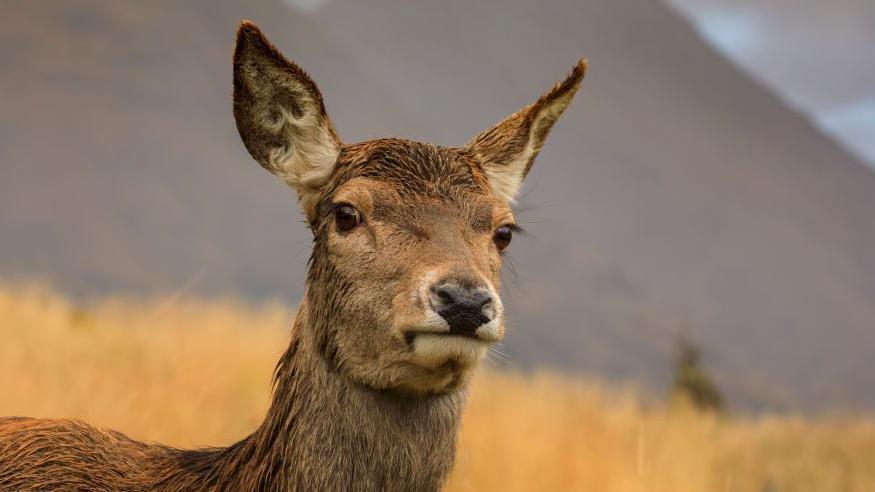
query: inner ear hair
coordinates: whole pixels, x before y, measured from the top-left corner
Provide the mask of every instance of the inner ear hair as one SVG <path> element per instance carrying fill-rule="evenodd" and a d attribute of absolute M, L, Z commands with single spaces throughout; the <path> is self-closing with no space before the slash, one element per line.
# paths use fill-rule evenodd
<path fill-rule="evenodd" d="M 342 144 L 327 113 L 318 87 L 303 69 L 287 59 L 272 45 L 254 23 L 245 20 L 239 27 L 233 61 L 234 69 L 234 86 L 233 107 L 236 124 L 244 145 L 257 162 L 296 190 L 306 214 L 312 214 L 319 191 L 331 175 L 341 148 Z"/>
<path fill-rule="evenodd" d="M 473 138 L 466 147 L 480 162 L 494 192 L 509 203 L 513 202 L 523 182 L 554 124 L 572 101 L 586 73 L 587 63 L 586 59 L 581 59 L 573 68 L 570 74 L 535 102 L 515 113 Z"/>

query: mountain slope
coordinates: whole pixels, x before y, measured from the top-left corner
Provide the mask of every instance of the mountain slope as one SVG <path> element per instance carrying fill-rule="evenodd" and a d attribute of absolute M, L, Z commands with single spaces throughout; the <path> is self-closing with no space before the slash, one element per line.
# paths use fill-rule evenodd
<path fill-rule="evenodd" d="M 61 4 L 6 2 L 0 20 L 3 100 L 0 127 L 0 271 L 5 275 L 43 275 L 82 295 L 112 290 L 175 290 L 298 298 L 309 239 L 289 191 L 253 164 L 239 143 L 230 113 L 230 52 L 235 23 L 251 17 L 319 82 L 336 125 L 347 142 L 389 134 L 455 145 L 527 103 L 561 77 L 581 55 L 589 57 L 592 69 L 574 105 L 557 125 L 530 178 L 519 219 L 533 235 L 512 245 L 520 287 L 508 286 L 511 324 L 506 348 L 511 363 L 555 365 L 663 385 L 667 379 L 671 338 L 680 329 L 700 339 L 733 401 L 744 405 L 816 409 L 828 406 L 875 407 L 875 369 L 869 361 L 875 345 L 875 175 L 702 43 L 684 21 L 658 3 L 642 0 L 441 2 L 333 2 L 314 12 L 298 12 L 274 2 L 103 2 L 82 0 Z"/>
<path fill-rule="evenodd" d="M 683 21 L 659 4 L 642 0 L 534 3 L 517 1 L 471 8 L 459 1 L 439 6 L 425 1 L 409 3 L 401 11 L 388 0 L 367 5 L 336 1 L 318 14 L 325 33 L 352 51 L 375 76 L 381 73 L 401 102 L 434 129 L 435 139 L 454 144 L 537 96 L 579 56 L 589 56 L 592 69 L 579 98 L 561 122 L 540 157 L 531 192 L 521 207 L 535 206 L 534 240 L 515 244 L 527 296 L 516 301 L 517 328 L 507 347 L 516 360 L 546 361 L 664 382 L 667 372 L 653 374 L 653 367 L 667 367 L 665 347 L 674 331 L 688 329 L 705 342 L 736 399 L 767 405 L 814 406 L 834 400 L 873 404 L 875 395 L 859 393 L 875 380 L 875 369 L 867 362 L 875 345 L 875 258 L 875 175 L 703 44 Z M 435 112 L 423 93 L 443 102 Z M 380 14 L 395 9 L 395 18 Z"/>

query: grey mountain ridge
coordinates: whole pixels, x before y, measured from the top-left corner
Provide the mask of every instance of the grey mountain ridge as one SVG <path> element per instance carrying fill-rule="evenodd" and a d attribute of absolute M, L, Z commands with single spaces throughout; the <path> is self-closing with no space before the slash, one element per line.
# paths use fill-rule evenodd
<path fill-rule="evenodd" d="M 685 21 L 657 2 L 643 0 L 435 2 L 331 2 L 312 13 L 300 13 L 277 1 L 113 2 L 80 0 L 62 3 L 5 2 L 1 10 L 0 129 L 0 275 L 6 278 L 41 276 L 82 299 L 108 292 L 167 292 L 185 287 L 189 295 L 241 294 L 253 298 L 280 297 L 291 304 L 300 297 L 310 238 L 291 192 L 252 162 L 239 140 L 230 111 L 230 57 L 237 21 L 250 17 L 318 82 L 341 138 L 349 142 L 392 135 L 456 146 L 536 97 L 583 55 L 589 58 L 590 70 L 577 99 L 551 134 L 520 201 L 519 221 L 532 235 L 516 239 L 511 247 L 519 284 L 506 275 L 505 302 L 510 308 L 505 365 L 550 366 L 638 382 L 659 392 L 668 384 L 672 336 L 685 329 L 706 346 L 705 357 L 734 405 L 749 408 L 826 410 L 875 408 L 875 219 L 875 175 L 700 41 Z"/>

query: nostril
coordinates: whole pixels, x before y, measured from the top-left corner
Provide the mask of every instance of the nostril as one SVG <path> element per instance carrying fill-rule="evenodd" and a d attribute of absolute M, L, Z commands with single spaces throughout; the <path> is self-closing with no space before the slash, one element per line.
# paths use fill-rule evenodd
<path fill-rule="evenodd" d="M 455 289 L 451 286 L 442 286 L 437 288 L 435 292 L 442 304 L 454 304 L 456 297 L 453 292 Z"/>
<path fill-rule="evenodd" d="M 482 291 L 478 291 L 471 296 L 472 305 L 473 304 L 477 305 L 479 308 L 483 308 L 494 302 L 491 294 Z"/>
<path fill-rule="evenodd" d="M 491 294 L 482 287 L 467 288 L 454 284 L 445 284 L 431 287 L 431 305 L 435 312 L 447 321 L 450 327 L 450 333 L 461 334 L 473 336 L 479 326 L 490 321 L 494 315 L 488 308 L 494 300 Z"/>
<path fill-rule="evenodd" d="M 481 288 L 473 289 L 468 289 L 452 284 L 442 284 L 431 288 L 432 296 L 432 304 L 438 307 L 448 307 L 455 306 L 465 308 L 484 308 L 493 302 L 493 297 L 489 292 Z"/>

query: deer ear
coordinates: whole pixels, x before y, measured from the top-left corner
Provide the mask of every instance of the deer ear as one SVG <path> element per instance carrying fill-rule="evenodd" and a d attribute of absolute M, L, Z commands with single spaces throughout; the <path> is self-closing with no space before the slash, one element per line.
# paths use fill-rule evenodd
<path fill-rule="evenodd" d="M 332 172 L 342 145 L 331 122 L 326 113 L 322 97 L 316 85 L 302 69 L 285 58 L 264 36 L 255 24 L 244 20 L 239 27 L 233 61 L 234 84 L 233 109 L 238 131 L 249 153 L 266 169 L 297 190 L 304 212 L 309 214 L 318 194 Z"/>
<path fill-rule="evenodd" d="M 572 100 L 585 74 L 587 63 L 585 59 L 581 59 L 566 78 L 535 102 L 510 116 L 490 129 L 478 135 L 467 144 L 466 148 L 478 158 L 486 174 L 494 193 L 505 200 L 512 203 L 553 125 Z"/>

